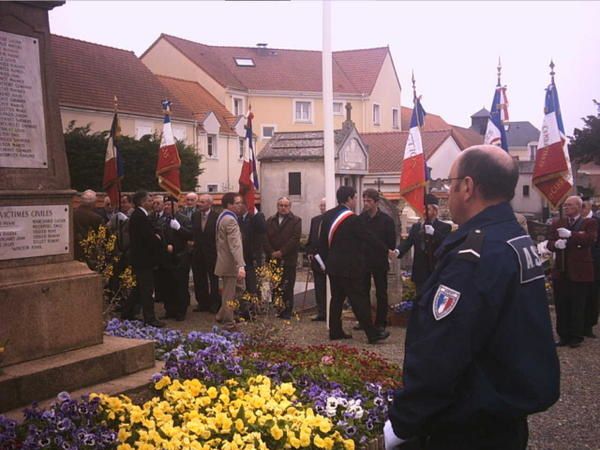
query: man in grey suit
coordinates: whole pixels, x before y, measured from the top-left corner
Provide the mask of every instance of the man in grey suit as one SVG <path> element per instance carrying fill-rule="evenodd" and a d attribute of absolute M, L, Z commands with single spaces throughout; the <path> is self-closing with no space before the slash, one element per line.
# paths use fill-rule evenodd
<path fill-rule="evenodd" d="M 235 193 L 226 193 L 222 198 L 223 212 L 219 215 L 216 225 L 216 243 L 217 257 L 214 274 L 222 278 L 223 285 L 221 306 L 216 316 L 216 320 L 221 323 L 225 329 L 235 329 L 233 309 L 227 304 L 236 298 L 236 290 L 238 286 L 242 290 L 245 284 L 245 266 L 241 233 L 238 222 L 238 215 L 241 211 L 242 205 L 242 197 Z"/>

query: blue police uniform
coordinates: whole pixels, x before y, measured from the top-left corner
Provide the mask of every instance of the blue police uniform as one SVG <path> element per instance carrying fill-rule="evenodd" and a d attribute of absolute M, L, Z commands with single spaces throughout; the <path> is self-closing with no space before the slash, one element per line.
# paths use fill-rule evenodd
<path fill-rule="evenodd" d="M 527 440 L 527 415 L 549 408 L 559 398 L 559 363 L 554 345 L 541 261 L 534 244 L 515 220 L 512 208 L 507 202 L 486 208 L 445 239 L 437 254 L 438 264 L 426 283 L 411 315 L 405 344 L 404 387 L 395 394 L 389 417 L 395 434 L 404 439 L 420 440 L 420 449 L 525 449 Z"/>

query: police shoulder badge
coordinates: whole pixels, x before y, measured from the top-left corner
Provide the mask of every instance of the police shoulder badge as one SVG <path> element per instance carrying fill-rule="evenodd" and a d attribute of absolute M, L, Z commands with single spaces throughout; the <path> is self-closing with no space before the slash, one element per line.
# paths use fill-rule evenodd
<path fill-rule="evenodd" d="M 436 320 L 440 320 L 450 314 L 456 306 L 460 298 L 461 293 L 442 284 L 441 283 L 437 290 L 432 303 L 433 315 Z"/>

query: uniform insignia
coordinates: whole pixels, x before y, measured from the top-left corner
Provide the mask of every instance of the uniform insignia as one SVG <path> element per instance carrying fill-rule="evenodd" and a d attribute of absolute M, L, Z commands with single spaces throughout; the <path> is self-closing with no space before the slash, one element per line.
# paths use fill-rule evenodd
<path fill-rule="evenodd" d="M 432 303 L 433 315 L 436 320 L 440 320 L 450 314 L 456 306 L 460 298 L 461 293 L 442 284 L 441 283 L 437 290 Z"/>
<path fill-rule="evenodd" d="M 476 262 L 480 259 L 480 254 L 483 243 L 484 235 L 481 230 L 475 229 L 468 234 L 464 242 L 459 248 L 457 253 L 459 258 L 464 259 L 471 261 Z"/>
<path fill-rule="evenodd" d="M 528 235 L 524 235 L 508 240 L 507 242 L 513 249 L 516 253 L 519 261 L 520 269 L 520 281 L 522 285 L 537 279 L 544 278 L 544 274 L 541 260 L 536 247 L 531 239 Z"/>

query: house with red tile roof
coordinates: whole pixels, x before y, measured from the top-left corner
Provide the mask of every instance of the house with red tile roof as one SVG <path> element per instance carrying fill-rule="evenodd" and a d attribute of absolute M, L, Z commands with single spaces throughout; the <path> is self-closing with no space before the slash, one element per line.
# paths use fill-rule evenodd
<path fill-rule="evenodd" d="M 286 131 L 295 132 L 323 129 L 322 104 L 322 53 L 318 51 L 279 49 L 260 44 L 255 47 L 232 47 L 208 45 L 161 33 L 157 40 L 139 58 L 154 74 L 197 82 L 209 92 L 235 116 L 245 114 L 250 104 L 255 115 L 254 130 L 257 135 L 259 150 L 277 132 Z M 349 101 L 353 109 L 352 118 L 359 132 L 393 131 L 401 129 L 401 88 L 389 48 L 376 48 L 333 52 L 334 128 L 341 128 L 345 116 L 344 105 Z"/>
<path fill-rule="evenodd" d="M 122 134 L 138 138 L 148 134 L 161 133 L 163 117 L 161 101 L 167 97 L 172 103 L 172 125 L 175 137 L 196 148 L 202 155 L 202 165 L 204 172 L 199 176 L 197 190 L 204 192 L 224 192 L 237 189 L 243 154 L 245 132 L 241 118 L 235 116 L 209 92 L 196 82 L 154 75 L 133 52 L 61 36 L 51 35 L 52 52 L 56 70 L 57 90 L 63 125 L 65 130 L 72 121 L 77 127 L 89 124 L 92 132 L 102 131 L 110 129 L 114 108 L 113 98 L 118 97 L 118 109 Z"/>

